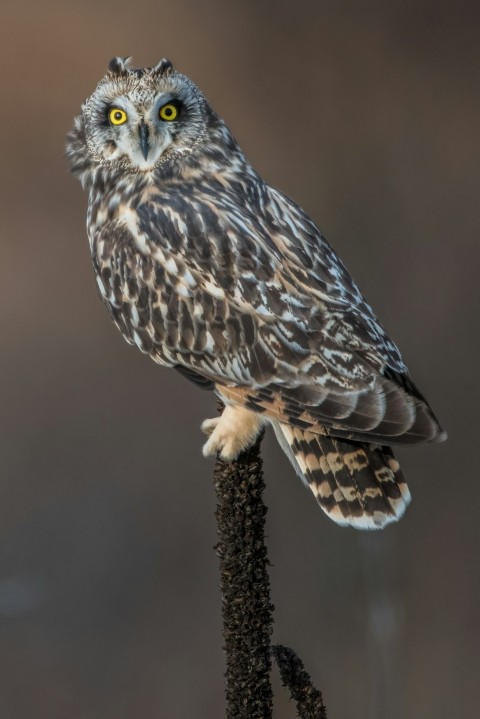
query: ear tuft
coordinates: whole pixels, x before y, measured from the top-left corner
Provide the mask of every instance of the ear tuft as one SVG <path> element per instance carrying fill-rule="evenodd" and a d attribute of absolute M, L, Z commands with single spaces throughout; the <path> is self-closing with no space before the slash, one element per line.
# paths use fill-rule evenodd
<path fill-rule="evenodd" d="M 152 74 L 161 76 L 162 75 L 167 75 L 173 72 L 173 66 L 170 60 L 163 58 L 157 65 L 152 68 Z"/>
<path fill-rule="evenodd" d="M 116 76 L 122 76 L 127 75 L 129 71 L 128 67 L 130 63 L 131 59 L 130 57 L 114 57 L 109 63 L 108 67 L 108 71 L 111 75 Z"/>

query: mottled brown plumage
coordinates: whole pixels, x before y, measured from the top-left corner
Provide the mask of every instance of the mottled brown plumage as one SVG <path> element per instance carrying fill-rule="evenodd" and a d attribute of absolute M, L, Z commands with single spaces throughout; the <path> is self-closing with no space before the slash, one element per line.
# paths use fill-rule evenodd
<path fill-rule="evenodd" d="M 389 444 L 442 440 L 445 436 L 431 410 L 410 379 L 398 349 L 385 332 L 332 248 L 312 221 L 293 201 L 264 182 L 250 165 L 221 119 L 214 113 L 197 87 L 163 60 L 155 68 L 130 69 L 127 62 L 117 57 L 74 123 L 66 148 L 73 169 L 89 192 L 88 234 L 100 294 L 123 336 L 162 365 L 173 367 L 202 387 L 215 390 L 230 406 L 221 420 L 204 422 L 204 429 L 211 434 L 204 451 L 230 457 L 252 442 L 263 424 L 271 423 L 279 440 L 300 475 L 308 482 L 323 509 L 337 522 L 363 528 L 377 528 L 401 516 L 410 497 Z"/>

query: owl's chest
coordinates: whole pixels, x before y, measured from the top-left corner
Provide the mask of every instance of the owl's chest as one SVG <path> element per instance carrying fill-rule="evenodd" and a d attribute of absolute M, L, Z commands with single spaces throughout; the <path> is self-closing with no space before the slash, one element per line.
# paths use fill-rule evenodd
<path fill-rule="evenodd" d="M 169 254 L 164 246 L 154 245 L 145 237 L 133 234 L 128 222 L 121 217 L 93 230 L 91 242 L 92 258 L 100 294 L 118 328 L 129 343 L 134 344 L 160 364 L 173 365 L 179 362 L 179 354 L 192 349 L 196 336 L 201 334 L 196 306 L 198 302 L 198 283 L 192 274 L 186 272 L 180 257 L 173 252 Z"/>

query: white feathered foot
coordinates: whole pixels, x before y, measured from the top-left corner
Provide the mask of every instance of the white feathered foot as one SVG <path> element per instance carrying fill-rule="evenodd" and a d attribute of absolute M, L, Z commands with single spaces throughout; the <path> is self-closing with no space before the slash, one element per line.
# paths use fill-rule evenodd
<path fill-rule="evenodd" d="M 260 432 L 265 424 L 265 420 L 258 414 L 237 405 L 226 405 L 220 417 L 205 420 L 201 426 L 202 431 L 210 436 L 208 440 L 203 447 L 203 456 L 209 456 L 219 454 L 223 460 L 230 461 L 234 459 L 243 451 L 253 445 Z"/>

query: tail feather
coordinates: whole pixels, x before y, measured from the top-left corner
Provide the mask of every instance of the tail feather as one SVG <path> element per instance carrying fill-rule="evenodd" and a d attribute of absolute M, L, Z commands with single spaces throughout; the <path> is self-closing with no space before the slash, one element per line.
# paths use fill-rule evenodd
<path fill-rule="evenodd" d="M 401 518 L 410 501 L 410 494 L 397 461 L 390 447 L 337 438 L 324 434 L 318 434 L 277 422 L 272 422 L 277 439 L 303 481 L 310 487 L 321 507 L 330 518 L 340 525 L 349 525 L 358 529 L 378 529 Z"/>

